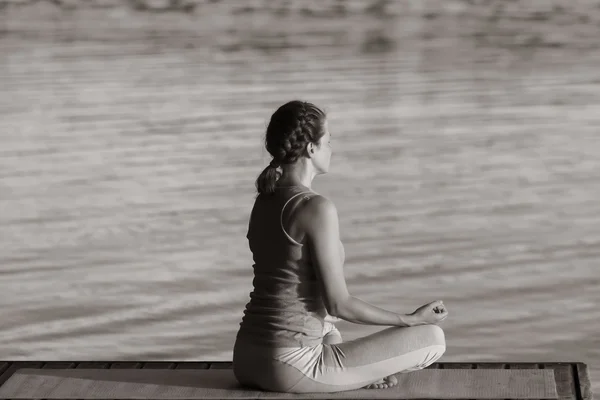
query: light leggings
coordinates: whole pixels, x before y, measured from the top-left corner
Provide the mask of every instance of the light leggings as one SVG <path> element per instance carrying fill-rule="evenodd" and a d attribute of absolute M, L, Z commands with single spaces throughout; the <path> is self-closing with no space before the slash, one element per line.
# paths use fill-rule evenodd
<path fill-rule="evenodd" d="M 438 325 L 420 325 L 411 327 L 392 327 L 355 340 L 336 344 L 320 344 L 316 346 L 288 348 L 273 348 L 259 346 L 247 343 L 240 336 L 236 341 L 233 354 L 233 370 L 236 378 L 241 385 L 261 390 L 293 393 L 334 392 L 358 389 L 392 374 L 415 371 L 425 368 L 439 359 L 446 350 L 444 331 Z"/>

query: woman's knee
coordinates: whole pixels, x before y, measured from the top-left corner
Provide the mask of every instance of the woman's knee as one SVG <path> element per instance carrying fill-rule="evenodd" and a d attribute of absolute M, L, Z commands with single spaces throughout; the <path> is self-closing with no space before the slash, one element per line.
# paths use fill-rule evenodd
<path fill-rule="evenodd" d="M 436 325 L 423 325 L 417 327 L 422 329 L 417 333 L 420 336 L 421 342 L 415 365 L 403 371 L 406 372 L 416 371 L 428 367 L 442 357 L 446 350 L 445 334 L 442 328 Z"/>
<path fill-rule="evenodd" d="M 429 324 L 427 325 L 420 325 L 413 327 L 407 329 L 411 330 L 409 335 L 412 346 L 416 347 L 421 348 L 437 345 L 445 347 L 446 343 L 445 338 L 445 334 L 442 328 L 436 325 Z"/>
<path fill-rule="evenodd" d="M 430 331 L 430 332 L 432 339 L 432 344 L 434 344 L 446 346 L 445 335 L 445 334 L 442 328 L 437 325 L 426 325 Z"/>

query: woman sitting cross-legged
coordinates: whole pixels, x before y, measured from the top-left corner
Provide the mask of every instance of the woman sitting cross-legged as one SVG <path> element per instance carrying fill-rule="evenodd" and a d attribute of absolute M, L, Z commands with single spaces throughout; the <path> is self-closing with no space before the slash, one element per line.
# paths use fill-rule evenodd
<path fill-rule="evenodd" d="M 444 354 L 446 348 L 444 332 L 437 324 L 449 315 L 441 301 L 426 304 L 410 314 L 400 314 L 378 308 L 349 294 L 343 273 L 344 249 L 340 239 L 338 216 L 334 203 L 310 189 L 315 176 L 328 172 L 332 150 L 326 116 L 323 111 L 311 103 L 291 101 L 278 109 L 272 116 L 266 132 L 266 148 L 274 159 L 256 180 L 258 192 L 250 217 L 247 237 L 254 262 L 254 286 L 236 337 L 233 358 L 233 371 L 240 384 L 262 390 L 293 393 L 334 392 L 366 388 L 387 388 L 397 384 L 396 373 L 420 370 L 432 364 Z M 337 320 L 389 327 L 368 336 L 345 342 L 333 324 Z"/>

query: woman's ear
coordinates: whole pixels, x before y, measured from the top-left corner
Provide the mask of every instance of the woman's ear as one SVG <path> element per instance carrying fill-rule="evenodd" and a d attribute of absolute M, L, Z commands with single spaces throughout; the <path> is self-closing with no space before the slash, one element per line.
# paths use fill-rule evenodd
<path fill-rule="evenodd" d="M 307 153 L 309 156 L 310 158 L 314 153 L 314 144 L 311 142 L 309 142 L 306 148 Z"/>

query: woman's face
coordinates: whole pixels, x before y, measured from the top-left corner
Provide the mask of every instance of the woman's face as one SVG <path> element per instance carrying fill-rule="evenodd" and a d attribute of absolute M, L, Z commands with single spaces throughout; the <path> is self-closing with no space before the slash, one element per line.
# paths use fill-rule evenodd
<path fill-rule="evenodd" d="M 325 134 L 321 138 L 319 143 L 319 147 L 315 147 L 314 159 L 313 160 L 317 173 L 318 174 L 323 174 L 329 171 L 331 155 L 332 153 L 331 140 L 331 136 L 328 129 L 327 120 L 324 124 Z"/>

